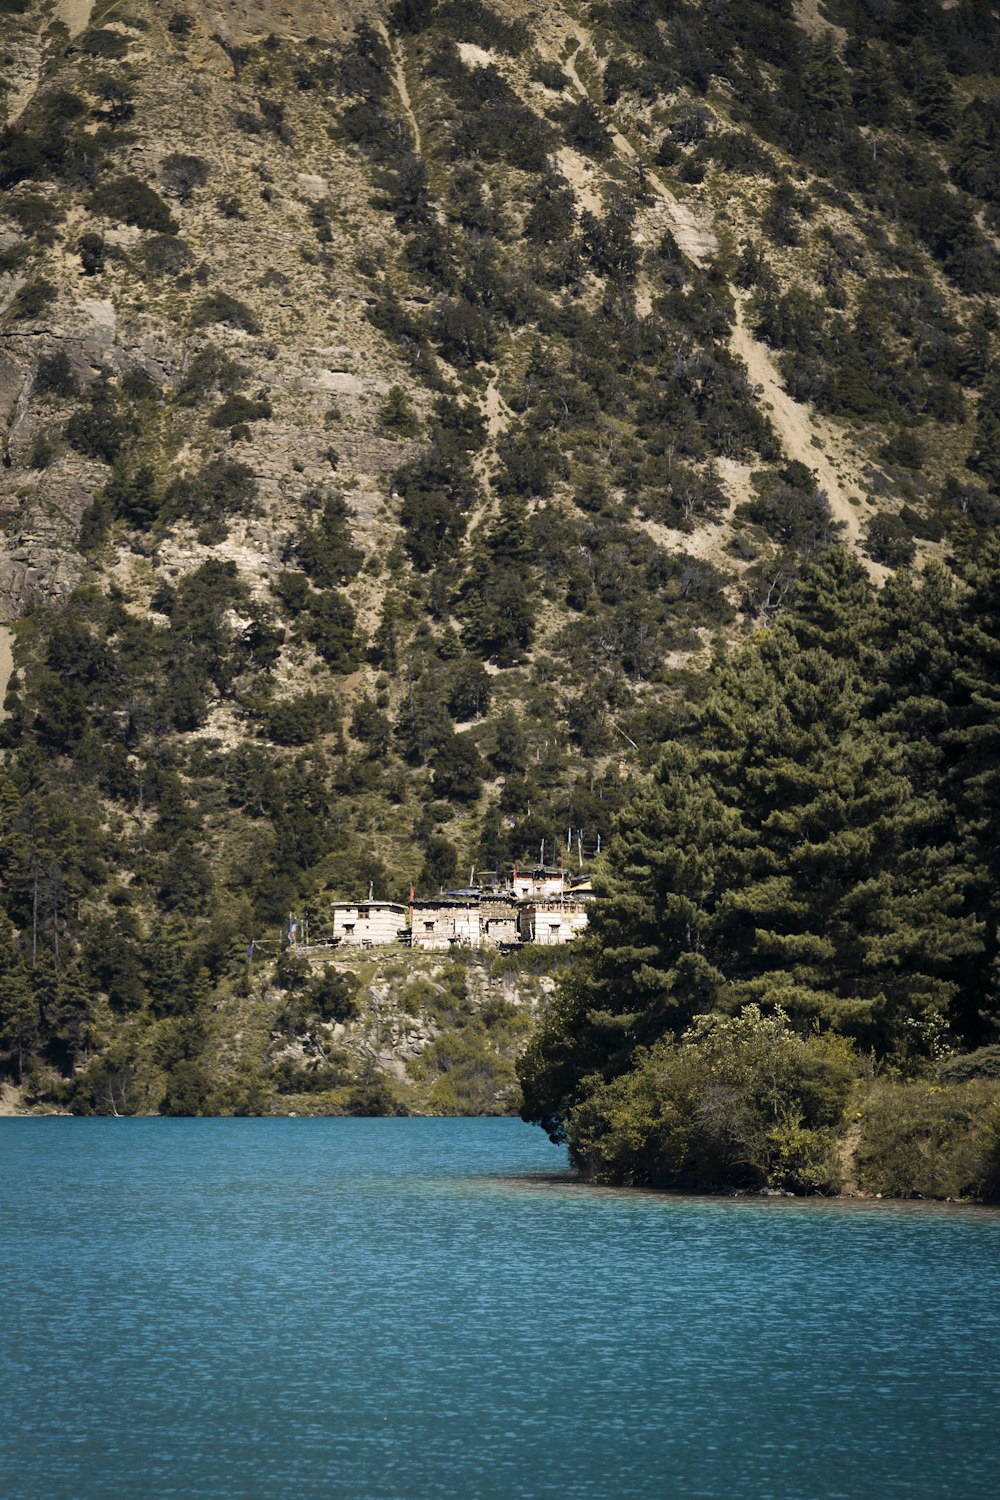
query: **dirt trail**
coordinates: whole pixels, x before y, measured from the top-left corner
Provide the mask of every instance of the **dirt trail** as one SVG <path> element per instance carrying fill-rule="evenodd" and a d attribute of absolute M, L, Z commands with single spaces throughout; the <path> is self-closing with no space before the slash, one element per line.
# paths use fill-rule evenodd
<path fill-rule="evenodd" d="M 499 391 L 499 374 L 495 371 L 490 377 L 482 402 L 490 443 L 494 445 L 512 420 L 513 414 Z"/>
<path fill-rule="evenodd" d="M 58 0 L 54 13 L 53 19 L 66 25 L 71 37 L 75 37 L 88 26 L 94 6 L 95 0 Z"/>
<path fill-rule="evenodd" d="M 473 467 L 481 484 L 487 489 L 493 460 L 496 455 L 498 441 L 512 421 L 514 415 L 499 391 L 499 371 L 493 368 L 480 401 L 481 410 L 486 422 L 488 441 L 476 454 L 473 461 Z"/>
<path fill-rule="evenodd" d="M 692 260 L 701 265 L 714 255 L 718 247 L 715 235 L 703 215 L 674 196 L 656 173 L 645 162 L 641 154 L 612 123 L 605 121 L 618 155 L 642 172 L 647 186 L 661 204 L 671 232 L 680 250 Z M 568 57 L 557 60 L 581 98 L 589 98 L 589 92 L 577 69 L 577 60 L 590 39 L 587 33 L 577 22 L 569 21 L 571 33 L 578 45 Z"/>
<path fill-rule="evenodd" d="M 26 65 L 19 83 L 9 93 L 7 102 L 6 123 L 11 126 L 20 119 L 37 91 L 41 78 L 46 32 L 51 22 L 61 22 L 67 27 L 70 37 L 75 37 L 88 26 L 95 0 L 59 0 L 52 14 L 44 16 L 33 44 L 30 62 L 25 58 Z"/>
<path fill-rule="evenodd" d="M 855 1121 L 850 1126 L 845 1135 L 838 1144 L 838 1152 L 843 1179 L 840 1191 L 842 1196 L 858 1196 L 860 1191 L 856 1179 L 856 1156 L 862 1133 L 861 1123 Z"/>
<path fill-rule="evenodd" d="M 866 558 L 860 551 L 861 525 L 864 515 L 861 492 L 856 476 L 836 464 L 829 455 L 842 446 L 842 439 L 831 424 L 792 398 L 784 389 L 767 347 L 753 337 L 746 325 L 742 300 L 736 299 L 736 321 L 731 338 L 731 348 L 746 364 L 751 385 L 759 388 L 776 432 L 788 457 L 802 463 L 816 474 L 819 486 L 826 492 L 834 518 L 844 524 L 843 537 L 858 554 L 869 573 L 875 580 L 883 580 L 888 574 L 886 569 Z"/>
<path fill-rule="evenodd" d="M 380 21 L 375 24 L 390 53 L 392 61 L 393 82 L 400 100 L 403 112 L 412 131 L 414 155 L 422 155 L 422 139 L 419 125 L 413 110 L 402 61 L 384 22 Z"/>
<path fill-rule="evenodd" d="M 826 32 L 840 39 L 846 38 L 847 34 L 843 28 L 828 20 L 821 14 L 822 8 L 818 0 L 793 0 L 793 14 L 796 24 L 812 36 L 819 36 Z"/>

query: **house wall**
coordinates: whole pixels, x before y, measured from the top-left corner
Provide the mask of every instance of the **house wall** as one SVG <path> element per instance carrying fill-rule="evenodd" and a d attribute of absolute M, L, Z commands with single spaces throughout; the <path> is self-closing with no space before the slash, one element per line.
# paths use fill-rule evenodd
<path fill-rule="evenodd" d="M 414 903 L 412 911 L 411 946 L 430 951 L 442 951 L 456 945 L 478 949 L 481 938 L 478 903 Z"/>
<path fill-rule="evenodd" d="M 518 874 L 513 880 L 512 886 L 515 897 L 522 900 L 534 900 L 561 895 L 566 885 L 565 878 L 561 872 L 549 873 L 526 872 Z"/>
<path fill-rule="evenodd" d="M 399 932 L 406 926 L 406 907 L 395 903 L 336 903 L 333 908 L 334 938 L 339 940 L 343 946 L 384 946 L 394 944 L 399 941 Z"/>
<path fill-rule="evenodd" d="M 587 925 L 587 913 L 582 902 L 553 902 L 527 903 L 522 907 L 519 922 L 520 940 L 544 946 L 563 944 L 575 938 Z"/>
<path fill-rule="evenodd" d="M 480 903 L 479 910 L 481 933 L 481 946 L 494 948 L 502 944 L 516 943 L 519 939 L 518 924 L 518 910 L 516 904 L 511 900 L 493 897 L 483 899 Z"/>

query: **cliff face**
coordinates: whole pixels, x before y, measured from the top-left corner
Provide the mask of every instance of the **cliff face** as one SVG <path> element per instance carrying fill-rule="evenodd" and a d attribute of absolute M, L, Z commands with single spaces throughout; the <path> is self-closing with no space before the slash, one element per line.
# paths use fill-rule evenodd
<path fill-rule="evenodd" d="M 6 877 L 12 945 L 74 955 L 82 993 L 100 1008 L 115 991 L 93 933 L 127 907 L 137 1006 L 150 1004 L 153 931 L 181 919 L 186 983 L 222 984 L 230 953 L 304 903 L 451 881 L 556 846 L 589 863 L 628 789 L 684 714 L 691 675 L 718 641 L 770 621 L 805 566 L 837 536 L 846 539 L 876 582 L 898 565 L 968 550 L 997 522 L 997 216 L 996 15 L 978 0 L 948 7 L 654 3 L 632 7 L 408 0 L 389 6 L 232 4 L 2 0 L 4 136 L 0 137 L 0 622 L 16 622 L 18 670 L 4 730 L 12 806 L 69 784 L 88 829 L 58 847 L 36 818 L 22 863 Z M 42 926 L 31 893 L 39 860 L 73 874 Z M 109 842 L 100 867 L 84 857 L 98 830 Z"/>

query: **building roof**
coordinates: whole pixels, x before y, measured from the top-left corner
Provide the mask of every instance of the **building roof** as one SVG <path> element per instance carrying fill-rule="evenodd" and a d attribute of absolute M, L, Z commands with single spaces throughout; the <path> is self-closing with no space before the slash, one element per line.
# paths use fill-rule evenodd
<path fill-rule="evenodd" d="M 375 900 L 364 900 L 362 901 L 337 901 L 331 903 L 331 910 L 355 910 L 359 912 L 376 910 L 383 911 L 391 911 L 406 914 L 407 907 L 405 903 Z"/>

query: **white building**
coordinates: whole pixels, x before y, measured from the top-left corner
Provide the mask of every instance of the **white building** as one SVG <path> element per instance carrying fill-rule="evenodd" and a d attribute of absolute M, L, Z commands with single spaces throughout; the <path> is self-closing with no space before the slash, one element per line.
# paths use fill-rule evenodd
<path fill-rule="evenodd" d="M 512 882 L 513 895 L 520 900 L 533 900 L 561 896 L 569 884 L 564 870 L 557 867 L 537 865 L 529 867 L 522 871 L 515 867 Z"/>
<path fill-rule="evenodd" d="M 359 903 L 339 902 L 332 904 L 334 941 L 345 947 L 367 947 L 387 946 L 400 942 L 406 929 L 408 909 L 403 904 L 373 900 Z"/>
<path fill-rule="evenodd" d="M 563 944 L 570 941 L 586 928 L 588 920 L 586 906 L 583 900 L 555 897 L 548 900 L 527 901 L 522 903 L 519 915 L 520 940 L 544 946 Z"/>

